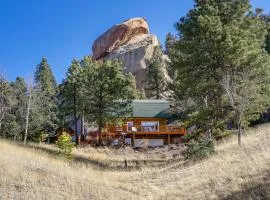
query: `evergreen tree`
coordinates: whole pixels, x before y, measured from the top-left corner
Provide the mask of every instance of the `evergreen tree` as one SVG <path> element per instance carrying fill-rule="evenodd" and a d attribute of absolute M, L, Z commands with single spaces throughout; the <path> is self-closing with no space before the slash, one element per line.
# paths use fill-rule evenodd
<path fill-rule="evenodd" d="M 165 46 L 165 54 L 170 56 L 172 52 L 173 50 L 174 52 L 175 47 L 174 49 L 174 45 L 177 41 L 177 37 L 171 33 L 169 33 L 166 35 Z"/>
<path fill-rule="evenodd" d="M 27 94 L 27 85 L 23 77 L 17 77 L 15 82 L 12 82 L 11 85 L 13 92 L 13 98 L 15 102 L 12 108 L 12 111 L 15 116 L 16 120 L 16 123 L 18 127 L 18 132 L 16 133 L 14 133 L 14 140 L 16 140 L 18 135 L 22 135 L 21 136 L 22 141 L 24 137 L 25 125 L 26 106 Z"/>
<path fill-rule="evenodd" d="M 56 91 L 57 84 L 51 68 L 47 62 L 47 59 L 43 57 L 40 63 L 37 65 L 34 77 L 35 81 L 36 84 L 40 85 L 41 91 L 42 91 L 46 94 L 51 95 L 55 95 Z"/>
<path fill-rule="evenodd" d="M 41 62 L 37 66 L 34 78 L 35 82 L 35 88 L 37 89 L 34 91 L 39 93 L 38 96 L 43 98 L 40 98 L 42 105 L 40 105 L 40 114 L 44 120 L 42 123 L 43 130 L 41 131 L 49 132 L 53 132 L 56 127 L 57 121 L 58 123 L 57 114 L 57 101 L 56 97 L 57 91 L 57 84 L 51 69 L 48 63 L 46 58 L 42 58 Z"/>
<path fill-rule="evenodd" d="M 167 62 L 168 73 L 169 77 L 173 80 L 175 77 L 174 68 L 172 67 L 172 63 L 170 59 L 174 58 L 175 56 L 176 58 L 175 54 L 177 54 L 176 48 L 173 46 L 177 43 L 177 39 L 178 40 L 176 36 L 175 36 L 170 33 L 169 32 L 166 36 L 165 45 L 165 54 L 170 57 L 169 62 Z"/>
<path fill-rule="evenodd" d="M 266 38 L 266 49 L 270 55 L 270 14 L 267 15 L 263 14 L 259 16 L 266 22 L 266 23 L 268 27 L 268 34 Z"/>
<path fill-rule="evenodd" d="M 7 129 L 5 128 L 9 122 L 8 123 L 9 114 L 12 103 L 11 89 L 9 84 L 5 78 L 3 74 L 0 74 L 0 112 L 0 136 L 5 137 L 7 137 Z"/>
<path fill-rule="evenodd" d="M 164 58 L 163 53 L 160 47 L 158 46 L 154 49 L 153 56 L 150 61 L 147 71 L 146 80 L 146 92 L 148 97 L 153 97 L 156 99 L 161 99 L 162 97 L 162 93 L 166 92 L 168 88 L 168 80 L 169 78 L 167 72 L 167 64 Z"/>
<path fill-rule="evenodd" d="M 67 77 L 61 86 L 60 98 L 62 98 L 61 105 L 63 116 L 72 116 L 75 127 L 75 131 L 77 134 L 77 141 L 79 141 L 79 136 L 84 133 L 78 133 L 78 119 L 80 118 L 82 122 L 82 131 L 84 126 L 84 117 L 87 121 L 96 123 L 99 128 L 99 133 L 101 133 L 106 124 L 111 121 L 120 116 L 123 116 L 127 114 L 129 110 L 130 99 L 134 98 L 138 94 L 136 90 L 135 78 L 129 74 L 124 73 L 121 65 L 117 62 L 106 61 L 98 62 L 93 61 L 91 57 L 87 56 L 82 61 L 74 60 L 68 70 Z"/>
<path fill-rule="evenodd" d="M 265 82 L 269 73 L 262 74 L 263 71 L 268 71 L 267 66 L 268 58 L 262 47 L 265 40 L 266 32 L 266 28 L 265 24 L 251 13 L 251 7 L 248 0 L 225 1 L 211 0 L 201 1 L 197 0 L 195 3 L 195 8 L 190 10 L 186 16 L 180 19 L 176 26 L 179 33 L 179 39 L 174 47 L 174 56 L 172 59 L 173 65 L 176 71 L 176 78 L 174 84 L 174 97 L 177 102 L 190 102 L 187 106 L 186 110 L 191 118 L 191 123 L 196 124 L 200 133 L 208 133 L 209 138 L 218 131 L 225 128 L 225 124 L 233 110 L 235 111 L 234 119 L 240 118 L 239 113 L 229 101 L 229 95 L 224 87 L 224 76 L 229 76 L 238 81 L 234 81 L 240 91 L 236 93 L 243 101 L 243 94 L 249 85 L 241 86 L 242 81 L 250 81 L 254 83 L 257 88 L 252 90 L 253 94 L 247 94 L 254 103 L 251 108 L 251 103 L 245 103 L 245 110 L 249 110 L 254 112 L 258 112 L 263 110 L 261 99 L 267 99 L 268 93 Z M 242 117 L 248 120 L 252 112 L 243 112 Z M 243 125 L 238 123 L 238 128 L 241 129 Z M 260 92 L 261 95 L 256 96 L 256 92 Z M 238 136 L 241 137 L 241 131 Z M 255 105 L 257 109 L 254 110 Z M 249 74 L 244 76 L 245 73 Z"/>
<path fill-rule="evenodd" d="M 137 95 L 136 90 L 135 78 L 130 74 L 124 74 L 122 65 L 118 62 L 114 61 L 102 61 L 100 62 L 94 62 L 89 65 L 86 69 L 85 76 L 85 86 L 88 90 L 85 90 L 85 94 L 88 98 L 86 106 L 89 110 L 87 112 L 87 117 L 91 122 L 95 122 L 99 128 L 99 133 L 102 133 L 102 130 L 109 121 L 113 121 L 118 117 L 126 116 L 130 114 L 130 106 L 131 100 Z"/>
<path fill-rule="evenodd" d="M 79 142 L 78 123 L 77 123 L 79 118 L 82 111 L 83 110 L 82 105 L 85 104 L 82 100 L 84 95 L 82 91 L 86 88 L 82 85 L 83 69 L 79 61 L 75 59 L 74 58 L 71 65 L 68 70 L 66 79 L 64 81 L 61 87 L 60 98 L 62 98 L 61 107 L 61 111 L 63 114 L 63 116 L 72 116 L 73 120 L 73 123 L 75 127 L 76 139 L 77 142 Z"/>

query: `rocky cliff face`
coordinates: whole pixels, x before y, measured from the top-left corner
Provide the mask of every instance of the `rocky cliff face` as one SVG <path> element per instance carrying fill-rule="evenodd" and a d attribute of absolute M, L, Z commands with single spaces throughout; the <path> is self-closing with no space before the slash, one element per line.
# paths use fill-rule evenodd
<path fill-rule="evenodd" d="M 114 26 L 110 29 L 97 38 L 92 47 L 93 55 L 94 59 L 99 59 L 104 57 L 110 53 L 117 48 L 123 45 L 130 40 L 135 36 L 149 33 L 149 28 L 147 22 L 142 18 L 134 18 L 129 20 L 128 20 Z"/>
<path fill-rule="evenodd" d="M 106 59 L 116 59 L 122 62 L 124 67 L 127 72 L 131 72 L 136 78 L 137 84 L 137 88 L 141 89 L 145 88 L 145 84 L 146 72 L 148 65 L 150 59 L 152 58 L 155 47 L 159 45 L 158 38 L 154 35 L 149 33 L 148 23 L 142 18 L 133 18 L 122 23 L 114 26 L 106 32 L 99 37 L 94 43 L 92 48 L 93 54 L 94 59 L 98 60 L 103 58 Z"/>

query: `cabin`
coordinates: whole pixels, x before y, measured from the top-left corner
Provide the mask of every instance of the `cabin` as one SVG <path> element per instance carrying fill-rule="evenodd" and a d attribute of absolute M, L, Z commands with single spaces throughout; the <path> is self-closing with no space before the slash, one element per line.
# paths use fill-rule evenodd
<path fill-rule="evenodd" d="M 178 143 L 180 142 L 182 137 L 186 132 L 185 128 L 178 124 L 173 123 L 173 117 L 171 112 L 170 103 L 165 100 L 134 100 L 132 103 L 132 112 L 131 117 L 125 118 L 121 118 L 121 123 L 107 125 L 107 134 L 113 135 L 116 145 L 119 141 L 119 137 L 124 137 L 125 142 L 135 147 L 154 146 L 164 146 L 165 144 Z"/>

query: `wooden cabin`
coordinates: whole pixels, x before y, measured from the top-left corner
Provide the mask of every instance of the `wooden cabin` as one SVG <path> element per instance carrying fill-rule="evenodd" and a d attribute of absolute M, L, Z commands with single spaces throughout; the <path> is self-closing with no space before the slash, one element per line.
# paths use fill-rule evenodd
<path fill-rule="evenodd" d="M 132 103 L 132 113 L 131 117 L 127 118 L 122 118 L 122 123 L 111 124 L 107 126 L 107 134 L 113 135 L 115 138 L 123 136 L 125 137 L 125 141 L 135 147 L 150 146 L 162 146 L 165 144 L 176 143 L 181 141 L 181 137 L 186 133 L 185 128 L 179 125 L 171 125 L 170 122 L 172 122 L 172 116 L 169 102 L 164 100 L 134 100 Z"/>

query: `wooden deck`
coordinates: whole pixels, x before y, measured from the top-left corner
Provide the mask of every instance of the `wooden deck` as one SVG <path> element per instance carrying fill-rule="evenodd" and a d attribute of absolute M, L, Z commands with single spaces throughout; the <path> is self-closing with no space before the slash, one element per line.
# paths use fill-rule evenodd
<path fill-rule="evenodd" d="M 136 126 L 135 129 L 137 131 L 128 131 L 128 129 L 126 126 L 120 127 L 110 126 L 109 125 L 108 130 L 109 135 L 123 135 L 132 136 L 136 135 L 140 136 L 147 135 L 157 135 L 155 136 L 164 135 L 184 135 L 186 134 L 186 130 L 184 127 L 176 126 L 159 126 L 149 131 L 144 130 L 145 128 L 146 127 Z"/>

